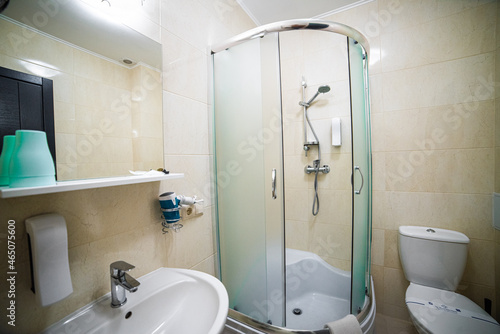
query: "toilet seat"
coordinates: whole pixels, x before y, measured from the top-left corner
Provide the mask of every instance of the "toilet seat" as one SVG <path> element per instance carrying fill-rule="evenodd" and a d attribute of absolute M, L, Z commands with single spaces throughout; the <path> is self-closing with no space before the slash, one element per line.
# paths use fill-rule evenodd
<path fill-rule="evenodd" d="M 406 292 L 405 301 L 413 321 L 420 333 L 453 334 L 467 334 L 471 333 L 492 334 L 500 334 L 500 324 L 480 307 L 476 304 L 464 296 L 451 291 L 443 290 L 411 283 Z"/>

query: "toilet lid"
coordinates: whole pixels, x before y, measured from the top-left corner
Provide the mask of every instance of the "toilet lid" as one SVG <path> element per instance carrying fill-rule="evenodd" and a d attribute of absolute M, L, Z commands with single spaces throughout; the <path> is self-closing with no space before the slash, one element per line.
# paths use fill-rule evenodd
<path fill-rule="evenodd" d="M 447 333 L 454 334 L 467 334 L 471 333 L 492 334 L 500 334 L 500 324 L 480 307 L 464 296 L 453 292 L 424 286 L 411 283 L 406 292 L 406 296 L 405 300 L 412 319 L 429 332 L 443 334 Z"/>

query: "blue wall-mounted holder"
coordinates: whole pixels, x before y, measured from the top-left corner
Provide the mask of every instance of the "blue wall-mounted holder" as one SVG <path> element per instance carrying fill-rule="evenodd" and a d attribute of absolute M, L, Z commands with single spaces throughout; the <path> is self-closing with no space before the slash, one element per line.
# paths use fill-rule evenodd
<path fill-rule="evenodd" d="M 171 229 L 177 232 L 184 226 L 179 222 L 180 220 L 179 205 L 181 201 L 174 192 L 167 192 L 163 193 L 159 196 L 159 200 L 162 212 L 162 224 L 163 228 L 162 229 L 163 233 L 168 233 L 168 229 Z"/>

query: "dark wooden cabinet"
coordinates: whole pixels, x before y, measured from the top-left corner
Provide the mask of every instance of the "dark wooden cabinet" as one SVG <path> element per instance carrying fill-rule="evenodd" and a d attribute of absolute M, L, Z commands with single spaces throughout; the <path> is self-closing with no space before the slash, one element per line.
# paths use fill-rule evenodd
<path fill-rule="evenodd" d="M 21 129 L 46 131 L 48 143 L 55 165 L 56 160 L 54 122 L 53 84 L 52 80 L 0 67 L 0 139 L 5 135 L 14 135 L 16 130 Z M 0 153 L 3 145 L 3 140 L 0 141 Z"/>

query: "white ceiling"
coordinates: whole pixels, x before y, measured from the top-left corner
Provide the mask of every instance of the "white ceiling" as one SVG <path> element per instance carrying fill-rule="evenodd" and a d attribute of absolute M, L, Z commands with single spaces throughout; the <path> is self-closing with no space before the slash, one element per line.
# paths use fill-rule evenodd
<path fill-rule="evenodd" d="M 257 25 L 261 25 L 283 20 L 305 18 L 315 18 L 327 16 L 332 14 L 374 0 L 236 0 L 250 17 Z"/>

